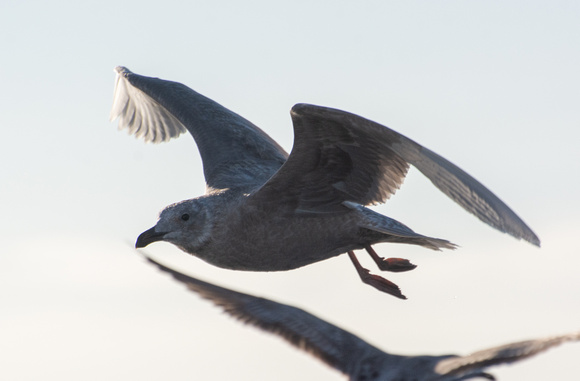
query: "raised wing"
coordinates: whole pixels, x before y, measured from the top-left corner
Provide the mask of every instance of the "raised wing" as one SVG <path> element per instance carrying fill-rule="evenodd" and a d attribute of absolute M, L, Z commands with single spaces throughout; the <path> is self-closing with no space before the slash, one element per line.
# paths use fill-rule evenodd
<path fill-rule="evenodd" d="M 364 205 L 383 202 L 402 184 L 410 163 L 430 179 L 435 186 L 461 206 L 487 224 L 501 231 L 539 246 L 540 240 L 528 226 L 503 202 L 474 178 L 444 158 L 389 128 L 353 114 L 335 109 L 299 103 L 292 110 L 295 137 L 293 149 L 286 163 L 265 185 L 252 196 L 256 202 L 277 202 L 305 213 L 342 212 L 344 202 L 352 202 Z"/>
<path fill-rule="evenodd" d="M 178 281 L 185 284 L 190 290 L 194 291 L 224 309 L 227 313 L 241 321 L 281 337 L 295 346 L 313 355 L 339 371 L 349 374 L 358 368 L 360 361 L 370 355 L 398 358 L 399 356 L 388 355 L 348 332 L 324 321 L 300 309 L 290 306 L 217 286 L 183 274 L 165 266 L 146 256 L 147 260 L 161 270 L 170 274 Z"/>
<path fill-rule="evenodd" d="M 128 130 L 130 134 L 149 142 L 159 143 L 177 137 L 187 129 L 195 139 L 203 161 L 204 173 L 209 190 L 214 189 L 235 188 L 248 192 L 266 182 L 286 160 L 287 154 L 276 142 L 260 129 L 242 117 L 208 98 L 179 83 L 138 75 L 123 67 L 116 67 L 117 76 L 111 120 L 119 119 L 119 128 Z"/>
<path fill-rule="evenodd" d="M 569 341 L 576 341 L 580 340 L 580 332 L 575 333 L 540 339 L 518 342 L 492 348 L 476 352 L 470 355 L 461 357 L 452 357 L 441 360 L 435 367 L 436 373 L 443 375 L 458 375 L 480 371 L 485 368 L 491 366 L 510 363 L 531 357 L 544 351 Z"/>

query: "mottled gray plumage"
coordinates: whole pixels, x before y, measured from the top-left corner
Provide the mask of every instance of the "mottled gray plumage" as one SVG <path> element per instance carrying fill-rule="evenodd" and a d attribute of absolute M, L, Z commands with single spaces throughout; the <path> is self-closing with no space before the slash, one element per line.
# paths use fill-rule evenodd
<path fill-rule="evenodd" d="M 448 196 L 483 221 L 499 230 L 538 245 L 539 239 L 514 212 L 482 185 L 466 173 L 440 156 L 386 127 L 344 111 L 305 104 L 294 105 L 291 112 L 295 135 L 294 145 L 290 156 L 266 134 L 247 120 L 180 83 L 137 75 L 119 66 L 111 119 L 119 118 L 119 127 L 147 141 L 160 142 L 178 136 L 186 130 L 194 137 L 202 158 L 207 187 L 206 195 L 172 205 L 163 210 L 156 225 L 138 237 L 136 247 L 143 247 L 154 241 L 165 240 L 214 265 L 230 269 L 260 271 L 277 271 L 293 269 L 348 252 L 362 280 L 385 292 L 404 298 L 397 286 L 381 277 L 372 275 L 358 264 L 353 250 L 366 248 L 383 271 L 408 271 L 416 266 L 403 259 L 378 257 L 371 249 L 372 244 L 383 242 L 415 244 L 433 249 L 455 248 L 450 242 L 418 234 L 399 222 L 368 209 L 365 205 L 384 202 L 399 188 L 411 164 L 415 166 Z"/>
<path fill-rule="evenodd" d="M 566 342 L 580 340 L 580 332 L 558 336 L 512 343 L 475 352 L 466 356 L 449 355 L 437 356 L 405 356 L 386 353 L 356 336 L 313 315 L 300 309 L 266 299 L 238 292 L 202 281 L 169 268 L 146 256 L 149 262 L 155 265 L 161 270 L 170 274 L 189 288 L 222 308 L 229 314 L 244 322 L 281 337 L 299 348 L 313 355 L 332 367 L 347 375 L 350 380 L 383 381 L 457 381 L 481 377 L 493 380 L 493 376 L 484 372 L 485 368 L 492 366 L 519 361 Z"/>

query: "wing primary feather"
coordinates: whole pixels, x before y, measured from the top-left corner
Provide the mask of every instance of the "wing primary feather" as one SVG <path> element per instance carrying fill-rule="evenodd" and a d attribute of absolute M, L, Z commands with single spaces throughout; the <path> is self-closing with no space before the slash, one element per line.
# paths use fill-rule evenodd
<path fill-rule="evenodd" d="M 491 366 L 510 363 L 524 359 L 535 355 L 566 342 L 580 340 L 580 331 L 574 333 L 539 339 L 523 341 L 504 345 L 479 351 L 467 356 L 457 357 L 453 357 L 441 360 L 435 367 L 436 372 L 443 375 L 455 375 L 479 370 Z"/>
<path fill-rule="evenodd" d="M 177 137 L 186 130 L 185 126 L 174 116 L 170 113 L 160 104 L 142 91 L 130 84 L 128 77 L 131 72 L 127 69 L 122 67 L 118 67 L 114 69 L 117 74 L 112 108 L 110 116 L 111 122 L 119 117 L 119 129 L 127 129 L 130 134 L 134 135 L 138 138 L 142 138 L 147 142 L 159 143 Z M 172 133 L 168 134 L 163 131 L 168 128 Z"/>

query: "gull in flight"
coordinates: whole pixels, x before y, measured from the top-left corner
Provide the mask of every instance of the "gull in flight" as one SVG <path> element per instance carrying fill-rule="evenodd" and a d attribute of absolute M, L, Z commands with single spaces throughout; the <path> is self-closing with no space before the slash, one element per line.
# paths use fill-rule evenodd
<path fill-rule="evenodd" d="M 202 158 L 206 185 L 205 195 L 170 205 L 161 212 L 157 224 L 137 237 L 136 248 L 144 247 L 155 241 L 166 241 L 211 264 L 228 269 L 252 271 L 286 271 L 348 253 L 362 281 L 386 293 L 405 299 L 398 286 L 362 267 L 353 250 L 366 249 L 381 270 L 397 272 L 411 270 L 417 266 L 405 259 L 379 257 L 371 246 L 383 242 L 413 244 L 436 250 L 456 247 L 449 241 L 418 234 L 402 223 L 373 211 L 365 206 L 386 201 L 401 185 L 411 164 L 423 173 L 436 187 L 469 212 L 496 229 L 539 246 L 540 239 L 507 205 L 471 176 L 444 158 L 389 128 L 345 111 L 306 104 L 297 104 L 291 110 L 294 132 L 294 144 L 290 156 L 268 135 L 246 119 L 180 83 L 135 74 L 123 67 L 118 67 L 111 120 L 119 119 L 119 127 L 148 142 L 165 142 L 187 131 L 193 136 Z"/>
<path fill-rule="evenodd" d="M 580 340 L 580 332 L 557 336 L 512 343 L 478 351 L 466 356 L 450 355 L 433 356 L 429 355 L 409 356 L 389 354 L 373 346 L 356 336 L 301 309 L 266 299 L 238 292 L 196 279 L 167 267 L 146 256 L 148 261 L 192 290 L 222 308 L 225 312 L 241 321 L 281 337 L 300 349 L 309 353 L 333 368 L 348 376 L 351 381 L 456 381 L 477 378 L 496 379 L 490 374 L 483 371 L 488 367 L 520 361 L 566 342 Z"/>

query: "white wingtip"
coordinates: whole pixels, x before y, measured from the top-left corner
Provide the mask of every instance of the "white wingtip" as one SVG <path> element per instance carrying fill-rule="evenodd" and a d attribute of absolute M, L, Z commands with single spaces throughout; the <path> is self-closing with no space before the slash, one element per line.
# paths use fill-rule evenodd
<path fill-rule="evenodd" d="M 120 66 L 117 66 L 114 71 L 117 73 L 115 81 L 115 86 L 113 98 L 113 103 L 109 119 L 111 122 L 117 119 L 121 114 L 126 106 L 128 102 L 128 95 L 125 82 L 121 73 L 124 68 Z"/>
<path fill-rule="evenodd" d="M 117 66 L 114 70 L 117 74 L 116 76 L 113 103 L 110 115 L 110 122 L 119 119 L 118 128 L 128 130 L 129 134 L 133 135 L 137 138 L 142 138 L 146 142 L 150 142 L 157 143 L 167 141 L 178 136 L 186 131 L 185 126 L 172 114 L 149 95 L 132 85 L 128 78 L 128 74 L 133 74 L 130 70 L 122 66 Z"/>

